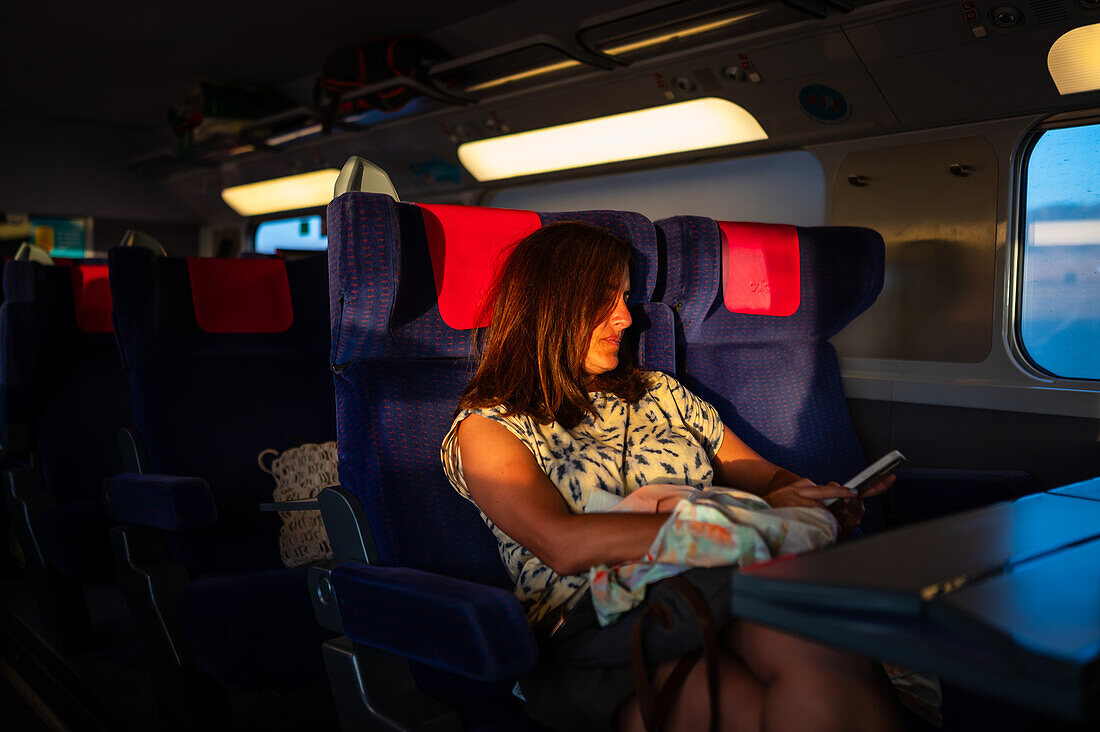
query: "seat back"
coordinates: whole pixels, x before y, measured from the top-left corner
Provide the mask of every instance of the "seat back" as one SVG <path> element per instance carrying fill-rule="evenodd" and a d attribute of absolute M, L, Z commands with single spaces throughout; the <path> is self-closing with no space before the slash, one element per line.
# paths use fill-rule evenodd
<path fill-rule="evenodd" d="M 58 504 L 81 500 L 101 501 L 101 480 L 122 469 L 116 439 L 117 430 L 130 422 L 130 400 L 111 325 L 112 306 L 105 263 L 88 260 L 50 266 L 28 261 L 9 261 L 4 268 L 5 301 L 0 308 L 0 415 L 5 425 L 25 424 L 30 430 L 47 490 Z"/>
<path fill-rule="evenodd" d="M 852 227 L 798 227 L 768 224 L 735 224 L 697 217 L 677 217 L 657 222 L 668 247 L 669 272 L 663 300 L 679 313 L 683 384 L 716 407 L 725 423 L 741 438 L 768 460 L 818 482 L 846 480 L 867 465 L 848 414 L 836 352 L 827 340 L 873 303 L 882 288 L 884 251 L 883 238 L 872 230 Z M 868 507 L 867 527 L 876 529 L 881 522 L 877 505 Z"/>
<path fill-rule="evenodd" d="M 442 470 L 439 452 L 460 394 L 473 374 L 473 321 L 481 295 L 513 242 L 544 224 L 562 220 L 579 220 L 605 227 L 634 244 L 636 264 L 633 270 L 632 299 L 637 306 L 649 300 L 656 283 L 656 240 L 652 224 L 638 214 L 607 212 L 541 214 L 474 207 L 416 206 L 376 194 L 348 193 L 336 199 L 328 209 L 333 356 L 336 381 L 338 436 L 341 484 L 355 494 L 365 507 L 382 564 L 417 568 L 510 589 L 493 537 L 474 508 L 451 488 Z M 673 363 L 671 312 L 657 304 L 644 340 L 649 366 Z M 652 336 L 665 324 L 661 338 Z"/>
<path fill-rule="evenodd" d="M 117 307 L 115 317 L 119 343 L 128 371 L 134 407 L 134 423 L 144 443 L 150 472 L 201 477 L 209 481 L 217 506 L 220 524 L 210 531 L 174 534 L 168 539 L 175 558 L 198 572 L 281 567 L 277 545 L 278 515 L 259 512 L 258 503 L 272 500 L 273 480 L 257 466 L 257 454 L 270 447 L 280 451 L 300 442 L 325 442 L 336 438 L 326 310 L 327 267 L 324 255 L 286 262 L 276 259 L 192 259 L 155 256 L 149 249 L 117 247 L 109 252 L 111 290 Z"/>

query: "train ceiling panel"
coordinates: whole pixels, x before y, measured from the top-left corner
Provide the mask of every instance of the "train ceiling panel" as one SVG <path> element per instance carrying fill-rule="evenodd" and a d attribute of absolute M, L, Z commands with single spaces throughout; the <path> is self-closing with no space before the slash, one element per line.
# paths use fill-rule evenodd
<path fill-rule="evenodd" d="M 1011 5 L 995 0 L 970 3 L 950 2 L 846 28 L 847 36 L 904 127 L 911 128 L 1100 104 L 1100 93 L 1085 93 L 1071 98 L 1060 96 L 1047 68 L 1047 55 L 1054 41 L 1074 26 L 1100 21 L 1100 10 L 1090 10 L 1073 0 L 1045 0 Z M 963 6 L 974 6 L 969 14 Z"/>
<path fill-rule="evenodd" d="M 182 163 L 171 146 L 132 168 L 162 181 L 210 221 L 229 215 L 217 195 L 222 186 L 340 164 L 348 154 L 362 154 L 388 169 L 403 196 L 458 196 L 479 187 L 458 164 L 456 149 L 463 142 L 707 96 L 723 97 L 745 108 L 762 124 L 770 139 L 738 147 L 675 155 L 660 163 L 755 152 L 891 131 L 1037 111 L 1057 112 L 1100 103 L 1100 91 L 1060 97 L 1046 69 L 1046 54 L 1055 38 L 1071 28 L 1100 20 L 1100 11 L 1079 0 L 974 0 L 849 0 L 849 13 L 831 0 L 559 0 L 551 17 L 540 0 L 478 0 L 445 6 L 423 0 L 410 0 L 388 9 L 317 0 L 304 12 L 299 2 L 247 0 L 239 21 L 227 21 L 212 1 L 189 3 L 173 16 L 171 28 L 142 20 L 143 7 L 132 1 L 93 11 L 71 0 L 58 0 L 48 18 L 43 7 L 16 7 L 9 27 L 50 28 L 49 34 L 17 34 L 0 49 L 4 67 L 21 69 L 9 81 L 0 111 L 164 130 L 164 113 L 185 86 L 200 79 L 274 85 L 304 105 L 281 118 L 254 123 L 245 137 L 225 138 Z M 428 93 L 396 114 L 369 113 L 369 119 L 334 125 L 331 136 L 309 105 L 313 80 L 327 54 L 344 43 L 402 33 L 422 34 L 460 57 L 435 67 L 417 88 Z M 488 83 L 516 73 L 526 76 L 502 84 Z"/>

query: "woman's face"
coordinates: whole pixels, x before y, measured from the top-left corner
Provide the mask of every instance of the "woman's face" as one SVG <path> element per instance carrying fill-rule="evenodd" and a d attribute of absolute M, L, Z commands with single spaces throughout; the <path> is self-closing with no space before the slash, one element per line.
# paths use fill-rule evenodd
<path fill-rule="evenodd" d="M 614 306 L 608 315 L 595 326 L 590 338 L 584 368 L 586 374 L 593 376 L 609 372 L 618 366 L 620 344 L 623 331 L 630 326 L 632 319 L 626 305 L 630 283 L 629 270 L 625 270 L 618 284 L 608 286 L 614 293 Z"/>

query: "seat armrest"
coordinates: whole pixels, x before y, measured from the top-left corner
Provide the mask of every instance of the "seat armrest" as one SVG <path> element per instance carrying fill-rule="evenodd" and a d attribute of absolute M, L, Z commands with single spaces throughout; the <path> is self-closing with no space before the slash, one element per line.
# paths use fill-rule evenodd
<path fill-rule="evenodd" d="M 320 506 L 317 498 L 311 498 L 288 501 L 265 502 L 259 504 L 259 511 L 264 512 L 294 511 L 315 510 L 319 510 Z"/>
<path fill-rule="evenodd" d="M 1039 487 L 1032 476 L 1026 472 L 1007 470 L 913 469 L 905 469 L 897 471 L 897 480 L 892 489 L 883 495 L 887 525 L 896 526 L 926 520 L 980 507 L 1001 501 L 1012 500 L 1039 491 Z"/>
<path fill-rule="evenodd" d="M 122 523 L 173 531 L 184 531 L 210 528 L 217 523 L 218 513 L 209 484 L 203 478 L 166 475 L 123 473 L 106 480 L 105 495 L 109 515 Z"/>
<path fill-rule="evenodd" d="M 343 562 L 332 569 L 330 578 L 344 633 L 354 641 L 440 669 L 487 682 L 511 680 L 532 667 L 538 656 L 535 640 L 518 601 L 513 594 L 501 589 L 409 568 L 375 566 L 360 562 Z"/>

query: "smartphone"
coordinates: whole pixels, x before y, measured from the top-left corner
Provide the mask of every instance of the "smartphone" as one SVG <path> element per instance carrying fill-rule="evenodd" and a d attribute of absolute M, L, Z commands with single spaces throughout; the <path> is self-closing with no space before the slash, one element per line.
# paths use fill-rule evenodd
<path fill-rule="evenodd" d="M 862 471 L 842 485 L 853 492 L 853 497 L 861 495 L 867 486 L 878 479 L 891 473 L 907 460 L 900 451 L 894 450 L 881 457 Z M 838 499 L 832 498 L 822 501 L 826 505 L 830 505 Z"/>

